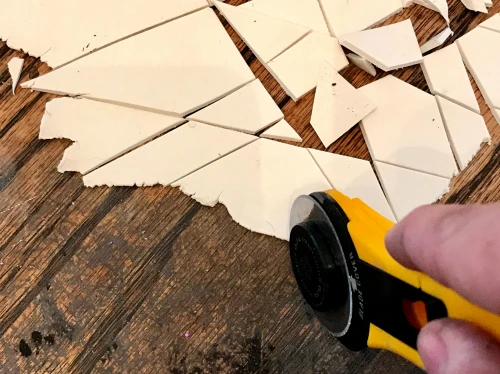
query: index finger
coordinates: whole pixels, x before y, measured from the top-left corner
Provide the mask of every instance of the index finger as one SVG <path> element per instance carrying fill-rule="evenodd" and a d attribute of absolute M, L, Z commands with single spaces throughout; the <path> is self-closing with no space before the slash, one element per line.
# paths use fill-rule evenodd
<path fill-rule="evenodd" d="M 421 207 L 411 213 L 392 229 L 386 236 L 386 247 L 393 257 L 404 266 L 424 272 L 442 284 L 454 290 L 470 301 L 495 313 L 500 314 L 500 204 L 491 204 L 487 205 L 436 205 Z"/>

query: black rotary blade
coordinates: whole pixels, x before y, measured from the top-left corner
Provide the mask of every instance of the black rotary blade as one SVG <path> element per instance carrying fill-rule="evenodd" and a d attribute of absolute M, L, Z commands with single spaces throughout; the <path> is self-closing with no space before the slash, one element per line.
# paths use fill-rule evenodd
<path fill-rule="evenodd" d="M 317 200 L 310 196 L 300 196 L 293 204 L 290 225 L 291 229 L 290 240 L 290 251 L 292 266 L 299 287 L 303 296 L 321 321 L 329 330 L 332 334 L 338 337 L 344 335 L 350 325 L 352 310 L 352 297 L 350 289 L 346 261 L 338 238 L 327 214 Z"/>
<path fill-rule="evenodd" d="M 323 325 L 349 349 L 358 351 L 366 348 L 370 324 L 368 311 L 366 310 L 362 267 L 348 229 L 349 220 L 340 205 L 329 194 L 320 192 L 307 196 L 300 196 L 295 202 L 292 208 L 290 220 L 290 253 L 293 270 L 300 290 L 305 299 Z"/>

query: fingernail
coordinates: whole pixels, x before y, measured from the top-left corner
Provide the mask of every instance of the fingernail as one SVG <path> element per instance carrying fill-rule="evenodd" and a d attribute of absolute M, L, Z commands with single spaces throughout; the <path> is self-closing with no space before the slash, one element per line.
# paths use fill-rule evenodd
<path fill-rule="evenodd" d="M 401 238 L 401 230 L 399 230 L 397 226 L 395 226 L 389 230 L 386 235 L 385 240 L 385 244 L 390 254 L 395 248 L 397 248 L 400 246 Z"/>
<path fill-rule="evenodd" d="M 436 323 L 430 323 L 422 330 L 418 338 L 418 350 L 426 370 L 430 374 L 439 374 L 443 372 L 443 368 L 446 368 L 446 364 L 448 357 L 447 347 L 441 333 L 442 329 L 440 324 L 437 320 Z"/>

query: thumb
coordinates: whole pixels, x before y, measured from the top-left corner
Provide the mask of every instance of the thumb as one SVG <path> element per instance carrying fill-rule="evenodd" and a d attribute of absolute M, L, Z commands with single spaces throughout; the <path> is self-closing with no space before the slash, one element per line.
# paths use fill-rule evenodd
<path fill-rule="evenodd" d="M 431 322 L 424 327 L 421 331 L 418 338 L 418 350 L 428 374 L 500 374 L 500 344 L 485 332 L 476 327 L 465 322 L 451 319 L 442 319 Z"/>

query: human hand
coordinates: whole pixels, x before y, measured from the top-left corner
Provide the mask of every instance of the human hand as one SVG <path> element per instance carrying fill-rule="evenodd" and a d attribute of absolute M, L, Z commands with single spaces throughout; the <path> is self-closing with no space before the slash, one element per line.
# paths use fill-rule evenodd
<path fill-rule="evenodd" d="M 404 266 L 421 271 L 447 287 L 451 288 L 468 300 L 496 314 L 500 314 L 500 204 L 488 205 L 436 205 L 421 207 L 412 212 L 391 230 L 386 237 L 386 247 L 393 257 Z M 420 332 L 417 345 L 419 353 L 429 374 L 500 374 L 500 343 L 485 332 L 465 322 L 451 319 L 441 319 L 429 323 Z"/>

